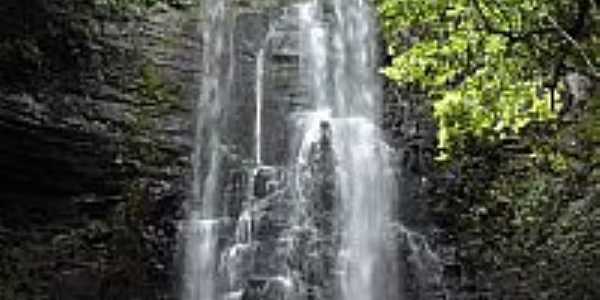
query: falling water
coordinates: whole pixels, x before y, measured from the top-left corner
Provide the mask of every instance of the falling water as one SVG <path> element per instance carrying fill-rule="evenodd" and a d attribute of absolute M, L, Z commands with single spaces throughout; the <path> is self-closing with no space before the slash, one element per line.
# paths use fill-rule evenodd
<path fill-rule="evenodd" d="M 256 113 L 255 136 L 255 140 L 256 164 L 261 166 L 262 162 L 261 152 L 262 138 L 262 116 L 263 96 L 264 92 L 263 88 L 264 78 L 264 49 L 260 49 L 256 59 L 256 82 L 255 86 L 256 92 Z"/>
<path fill-rule="evenodd" d="M 192 197 L 187 208 L 187 220 L 184 226 L 185 244 L 182 300 L 214 300 L 216 287 L 215 279 L 216 275 L 217 240 L 221 224 L 217 209 L 218 197 L 218 183 L 221 170 L 222 155 L 219 150 L 221 144 L 220 125 L 219 117 L 228 98 L 229 84 L 231 80 L 231 68 L 227 66 L 230 60 L 229 47 L 230 42 L 227 16 L 228 0 L 205 0 L 204 4 L 206 13 L 202 40 L 211 42 L 203 45 L 203 66 L 201 92 L 197 103 L 196 112 L 195 148 L 192 157 L 193 174 Z M 198 141 L 203 141 L 201 145 Z"/>
<path fill-rule="evenodd" d="M 377 73 L 377 32 L 372 10 L 365 0 L 308 0 L 286 7 L 281 17 L 284 24 L 270 24 L 254 48 L 248 46 L 251 42 L 234 40 L 240 36 L 233 33 L 227 0 L 205 0 L 205 10 L 202 92 L 197 109 L 196 143 L 193 157 L 194 181 L 187 222 L 184 227 L 185 249 L 183 300 L 215 300 L 238 299 L 265 300 L 409 300 L 401 282 L 405 279 L 401 254 L 406 246 L 416 269 L 425 269 L 428 262 L 436 260 L 424 237 L 410 230 L 397 219 L 400 199 L 397 167 L 393 161 L 394 151 L 384 143 L 378 120 L 380 113 L 381 89 Z M 301 102 L 307 105 L 294 111 L 283 112 L 276 104 L 287 100 L 273 97 L 273 81 L 283 79 L 271 73 L 273 64 L 292 61 L 295 54 L 299 59 L 297 86 L 305 87 Z M 301 137 L 300 141 L 278 146 L 289 147 L 291 160 L 273 166 L 266 166 L 271 149 L 264 142 L 273 131 L 269 124 L 275 110 L 294 126 L 286 133 Z M 249 119 L 253 121 L 238 126 L 254 126 L 253 142 L 240 141 L 226 122 Z M 245 81 L 254 94 L 232 100 L 230 92 L 238 77 L 253 73 L 252 81 Z M 278 28 L 294 28 L 298 41 L 293 51 L 268 48 L 285 40 Z M 231 183 L 227 177 L 232 171 L 244 178 Z M 232 54 L 233 49 L 249 48 L 252 53 Z M 248 65 L 235 74 L 234 62 Z M 242 195 L 237 198 L 232 197 L 236 190 Z"/>
<path fill-rule="evenodd" d="M 356 299 L 365 300 L 398 299 L 397 287 L 398 271 L 389 267 L 390 261 L 394 261 L 395 244 L 386 242 L 392 218 L 393 203 L 398 197 L 392 164 L 389 156 L 390 152 L 383 142 L 376 121 L 380 88 L 376 75 L 376 34 L 370 9 L 364 0 L 334 0 L 333 5 L 335 21 L 326 28 L 323 19 L 323 2 L 313 1 L 302 5 L 300 11 L 304 34 L 303 47 L 306 57 L 304 66 L 307 74 L 315 74 L 308 82 L 319 118 L 315 118 L 306 135 L 305 147 L 318 139 L 317 123 L 326 122 L 331 128 L 332 134 L 331 138 L 337 161 L 337 182 L 341 200 L 336 213 L 340 223 L 341 244 L 338 251 L 337 266 L 339 277 L 338 299 Z"/>
<path fill-rule="evenodd" d="M 342 225 L 342 243 L 338 259 L 341 275 L 341 299 L 381 300 L 386 299 L 397 299 L 396 294 L 393 290 L 399 280 L 395 271 L 385 268 L 390 261 L 394 261 L 393 250 L 386 246 L 386 233 L 392 217 L 392 203 L 398 199 L 391 161 L 382 142 L 381 134 L 376 124 L 377 108 L 376 102 L 380 99 L 380 87 L 376 77 L 376 34 L 370 9 L 364 0 L 335 0 L 334 5 L 336 20 L 333 30 L 334 95 L 330 104 L 336 118 L 332 123 L 334 149 L 339 153 L 340 166 L 338 172 L 342 203 L 342 208 L 339 212 L 345 221 Z"/>

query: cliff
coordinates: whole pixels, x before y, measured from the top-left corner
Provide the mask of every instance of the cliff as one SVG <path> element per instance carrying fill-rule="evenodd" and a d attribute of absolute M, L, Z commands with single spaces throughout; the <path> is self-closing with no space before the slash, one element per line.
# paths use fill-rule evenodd
<path fill-rule="evenodd" d="M 176 228 L 181 202 L 185 199 L 189 182 L 189 155 L 191 147 L 193 101 L 198 93 L 199 63 L 202 47 L 197 8 L 182 2 L 170 4 L 156 3 L 152 5 L 101 3 L 97 1 L 11 1 L 0 3 L 0 76 L 0 240 L 0 299 L 171 299 L 176 247 Z"/>

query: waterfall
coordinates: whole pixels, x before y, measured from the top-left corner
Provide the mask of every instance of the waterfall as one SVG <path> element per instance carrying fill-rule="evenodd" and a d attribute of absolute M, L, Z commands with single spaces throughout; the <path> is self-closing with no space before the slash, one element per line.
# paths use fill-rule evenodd
<path fill-rule="evenodd" d="M 255 134 L 256 144 L 255 148 L 256 154 L 256 164 L 261 166 L 262 162 L 261 152 L 262 138 L 262 114 L 263 96 L 264 66 L 264 49 L 260 49 L 256 59 L 256 83 L 255 87 L 256 91 L 256 115 Z"/>
<path fill-rule="evenodd" d="M 407 292 L 405 266 L 414 266 L 411 274 L 427 277 L 426 269 L 438 262 L 424 236 L 411 230 L 398 219 L 403 196 L 400 191 L 394 150 L 386 145 L 379 124 L 381 96 L 381 84 L 377 74 L 377 33 L 373 12 L 366 0 L 305 0 L 280 8 L 279 13 L 257 13 L 255 9 L 232 8 L 237 1 L 205 0 L 203 31 L 204 40 L 202 86 L 196 112 L 196 134 L 192 159 L 194 171 L 191 198 L 186 205 L 187 218 L 182 227 L 184 250 L 182 300 L 400 300 L 417 299 Z M 287 149 L 289 157 L 280 160 L 272 147 Z"/>
<path fill-rule="evenodd" d="M 336 181 L 340 196 L 339 204 L 335 212 L 341 238 L 337 256 L 338 290 L 337 299 L 357 299 L 364 300 L 397 299 L 398 270 L 389 267 L 391 261 L 396 261 L 394 244 L 389 242 L 389 226 L 392 222 L 393 203 L 399 200 L 393 166 L 389 156 L 391 152 L 382 141 L 381 132 L 377 126 L 378 102 L 380 98 L 380 86 L 376 76 L 376 35 L 372 12 L 363 0 L 335 0 L 333 4 L 334 22 L 326 28 L 324 24 L 323 7 L 324 3 L 317 1 L 302 4 L 301 13 L 306 74 L 316 74 L 309 79 L 308 85 L 315 103 L 316 113 L 322 118 L 313 118 L 312 132 L 307 132 L 305 146 L 315 143 L 318 138 L 315 129 L 318 123 L 327 123 L 331 131 L 332 148 L 336 155 Z"/>
<path fill-rule="evenodd" d="M 228 92 L 230 88 L 227 83 L 231 81 L 231 69 L 228 65 L 230 59 L 228 50 L 230 41 L 227 16 L 228 0 L 206 0 L 204 4 L 206 13 L 203 32 L 203 41 L 212 41 L 203 45 L 203 68 L 200 94 L 195 111 L 195 143 L 192 155 L 193 179 L 191 197 L 186 208 L 187 214 L 186 221 L 183 225 L 184 237 L 183 285 L 181 299 L 186 300 L 214 300 L 216 288 L 216 274 L 217 242 L 221 225 L 218 208 L 219 194 L 219 179 L 221 171 L 222 152 L 220 152 L 221 140 L 220 116 L 229 96 Z"/>

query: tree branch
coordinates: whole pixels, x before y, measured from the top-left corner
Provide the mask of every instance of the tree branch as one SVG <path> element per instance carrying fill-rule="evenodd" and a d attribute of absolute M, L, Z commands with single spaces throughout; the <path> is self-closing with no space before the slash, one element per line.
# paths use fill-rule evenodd
<path fill-rule="evenodd" d="M 600 77 L 600 73 L 596 69 L 596 68 L 589 57 L 579 43 L 565 30 L 564 30 L 552 16 L 548 16 L 549 20 L 557 30 L 567 41 L 573 45 L 585 62 L 594 77 Z"/>

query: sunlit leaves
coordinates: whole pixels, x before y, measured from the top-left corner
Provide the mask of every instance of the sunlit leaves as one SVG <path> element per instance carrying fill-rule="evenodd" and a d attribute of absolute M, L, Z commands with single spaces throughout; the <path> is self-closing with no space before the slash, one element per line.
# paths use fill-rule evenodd
<path fill-rule="evenodd" d="M 390 52 L 393 57 L 392 64 L 382 71 L 387 77 L 401 84 L 416 86 L 428 92 L 433 102 L 439 129 L 439 148 L 444 152 L 460 146 L 463 138 L 473 136 L 486 140 L 496 140 L 512 134 L 517 134 L 530 123 L 554 118 L 555 114 L 551 109 L 550 97 L 556 102 L 558 96 L 543 86 L 548 73 L 539 66 L 535 52 L 528 46 L 526 36 L 543 29 L 546 23 L 543 19 L 557 7 L 537 0 L 491 1 L 448 0 L 440 1 L 393 0 L 380 0 L 378 7 Z"/>
<path fill-rule="evenodd" d="M 382 73 L 403 86 L 429 93 L 438 127 L 439 159 L 452 159 L 451 168 L 451 185 L 441 190 L 432 210 L 439 213 L 458 241 L 467 261 L 478 263 L 491 273 L 517 270 L 530 294 L 525 298 L 569 299 L 600 299 L 596 287 L 600 268 L 595 264 L 600 256 L 599 230 L 600 214 L 600 93 L 597 86 L 584 97 L 575 97 L 576 90 L 564 79 L 574 72 L 592 78 L 600 69 L 600 15 L 598 1 L 538 0 L 457 0 L 435 1 L 378 0 L 385 35 L 391 50 L 392 62 Z M 594 84 L 600 77 L 595 75 Z"/>

